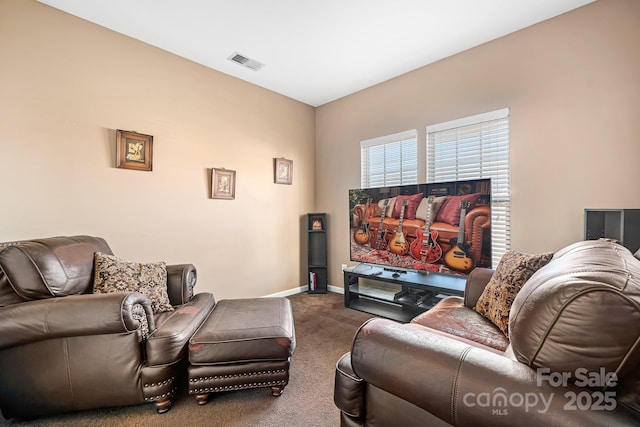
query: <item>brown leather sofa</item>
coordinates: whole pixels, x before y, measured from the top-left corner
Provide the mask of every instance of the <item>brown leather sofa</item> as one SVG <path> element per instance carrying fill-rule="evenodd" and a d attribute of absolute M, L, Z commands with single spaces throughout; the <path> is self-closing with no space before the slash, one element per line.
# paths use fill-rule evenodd
<path fill-rule="evenodd" d="M 160 413 L 169 409 L 180 377 L 186 370 L 184 363 L 190 338 L 216 304 L 210 293 L 193 294 L 196 277 L 195 267 L 190 264 L 166 266 L 168 298 L 175 310 L 153 314 L 148 299 L 140 293 L 119 293 L 93 294 L 94 252 L 113 254 L 104 239 L 87 236 L 72 236 L 40 239 L 0 245 L 0 386 L 0 408 L 5 418 L 29 418 L 61 412 L 153 402 Z"/>
<path fill-rule="evenodd" d="M 356 334 L 351 352 L 343 356 L 337 363 L 334 400 L 340 410 L 342 426 L 623 426 L 640 426 L 640 261 L 624 247 L 609 242 L 590 241 L 576 243 L 556 253 L 550 263 L 537 271 L 524 285 L 513 302 L 509 318 L 509 338 L 473 308 L 493 272 L 486 269 L 476 269 L 469 275 L 464 298 L 448 296 L 431 310 L 420 315 L 407 324 L 377 318 L 367 321 Z"/>
<path fill-rule="evenodd" d="M 479 266 L 483 261 L 483 247 L 490 243 L 490 233 L 484 233 L 491 227 L 490 205 L 478 205 L 465 215 L 464 226 L 465 242 L 471 242 L 470 252 L 472 257 Z M 430 224 L 430 230 L 438 233 L 437 242 L 445 254 L 451 247 L 451 238 L 458 238 L 460 227 L 437 221 Z M 420 219 L 403 219 L 402 229 L 406 234 L 407 241 L 411 243 L 416 237 L 417 233 L 421 234 L 426 222 Z M 372 235 L 371 241 L 375 242 L 378 234 L 382 215 L 376 215 L 377 205 L 371 204 L 366 216 Z M 386 216 L 382 223 L 388 240 L 398 231 L 399 219 Z M 365 217 L 366 205 L 360 204 L 354 207 L 354 213 L 359 225 Z"/>

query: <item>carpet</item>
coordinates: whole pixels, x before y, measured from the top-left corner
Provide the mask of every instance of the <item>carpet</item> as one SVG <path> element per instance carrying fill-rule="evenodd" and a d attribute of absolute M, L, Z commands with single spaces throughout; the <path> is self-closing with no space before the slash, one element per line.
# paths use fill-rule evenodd
<path fill-rule="evenodd" d="M 330 427 L 339 425 L 339 412 L 333 402 L 335 364 L 342 355 L 350 350 L 351 342 L 355 332 L 362 322 L 374 316 L 344 307 L 343 295 L 335 293 L 319 294 L 301 293 L 288 297 L 292 304 L 297 346 L 291 362 L 289 383 L 280 397 L 272 397 L 269 388 L 234 391 L 212 394 L 208 405 L 198 406 L 193 396 L 189 396 L 186 389 L 186 376 L 182 380 L 173 407 L 165 414 L 156 414 L 154 406 L 147 404 L 126 407 L 99 409 L 51 416 L 28 421 L 0 419 L 1 426 L 106 427 L 134 426 L 138 427 L 189 426 L 281 426 Z"/>

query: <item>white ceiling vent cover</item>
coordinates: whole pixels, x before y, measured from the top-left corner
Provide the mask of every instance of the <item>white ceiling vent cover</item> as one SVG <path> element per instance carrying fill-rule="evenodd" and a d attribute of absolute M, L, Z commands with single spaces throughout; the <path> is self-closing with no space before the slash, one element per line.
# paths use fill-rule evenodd
<path fill-rule="evenodd" d="M 260 70 L 265 64 L 247 57 L 242 54 L 236 52 L 227 59 L 229 60 L 256 71 Z"/>

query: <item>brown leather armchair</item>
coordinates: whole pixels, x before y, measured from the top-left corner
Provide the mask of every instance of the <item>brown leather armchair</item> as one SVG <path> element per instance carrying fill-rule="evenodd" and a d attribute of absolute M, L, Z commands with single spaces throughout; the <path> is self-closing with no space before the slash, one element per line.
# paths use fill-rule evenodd
<path fill-rule="evenodd" d="M 640 426 L 640 262 L 624 247 L 609 242 L 589 241 L 571 245 L 555 254 L 551 262 L 539 270 L 525 283 L 513 302 L 509 318 L 509 337 L 505 336 L 494 324 L 473 309 L 494 271 L 476 268 L 469 276 L 464 297 L 448 297 L 407 324 L 377 318 L 367 321 L 356 333 L 351 351 L 337 361 L 334 400 L 341 413 L 342 426 L 556 426 Z"/>
<path fill-rule="evenodd" d="M 0 245 L 0 375 L 0 408 L 5 418 L 29 418 L 61 412 L 153 402 L 160 414 L 170 408 L 177 383 L 185 371 L 182 362 L 187 354 L 188 340 L 215 306 L 214 296 L 208 293 L 193 294 L 196 277 L 195 267 L 190 264 L 167 266 L 167 288 L 169 299 L 174 311 L 152 314 L 148 299 L 140 293 L 93 294 L 94 252 L 112 255 L 112 251 L 103 239 L 89 236 L 47 238 Z"/>

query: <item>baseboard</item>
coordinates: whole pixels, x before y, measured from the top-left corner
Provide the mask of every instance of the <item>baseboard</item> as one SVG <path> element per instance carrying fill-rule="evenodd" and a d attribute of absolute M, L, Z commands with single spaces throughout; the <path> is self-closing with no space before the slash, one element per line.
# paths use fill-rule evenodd
<path fill-rule="evenodd" d="M 306 286 L 300 286 L 302 287 L 298 287 L 283 291 L 267 295 L 262 296 L 266 298 L 269 297 L 284 297 L 304 292 L 309 288 Z"/>
<path fill-rule="evenodd" d="M 344 294 L 344 289 L 345 288 L 336 286 L 330 285 L 328 285 L 328 291 L 341 294 Z"/>
<path fill-rule="evenodd" d="M 308 285 L 304 285 L 299 287 L 298 287 L 263 296 L 264 297 L 284 297 L 308 291 Z M 341 294 L 344 294 L 344 289 L 341 287 L 330 285 L 328 285 L 328 291 Z"/>

